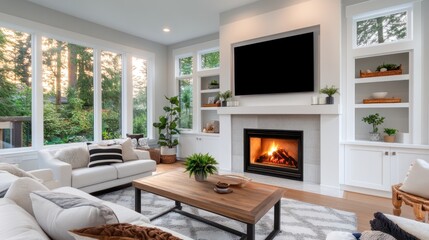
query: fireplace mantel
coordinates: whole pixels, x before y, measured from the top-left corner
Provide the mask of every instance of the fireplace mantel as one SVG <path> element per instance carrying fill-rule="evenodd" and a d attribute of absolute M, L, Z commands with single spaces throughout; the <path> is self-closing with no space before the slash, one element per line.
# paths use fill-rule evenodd
<path fill-rule="evenodd" d="M 251 114 L 303 114 L 303 115 L 307 114 L 318 115 L 316 114 L 325 115 L 337 115 L 341 114 L 340 107 L 337 103 L 332 105 L 289 105 L 267 106 L 250 106 L 228 107 L 222 107 L 218 108 L 217 113 L 221 115 Z"/>

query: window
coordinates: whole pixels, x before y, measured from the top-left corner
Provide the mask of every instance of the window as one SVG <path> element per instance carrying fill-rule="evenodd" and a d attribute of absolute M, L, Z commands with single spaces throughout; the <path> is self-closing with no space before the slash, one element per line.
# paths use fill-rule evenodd
<path fill-rule="evenodd" d="M 32 131 L 31 127 L 32 107 L 31 51 L 31 35 L 27 33 L 4 28 L 0 28 L 0 149 L 7 148 L 11 148 L 28 147 L 32 145 Z"/>
<path fill-rule="evenodd" d="M 200 54 L 200 69 L 202 70 L 209 69 L 218 68 L 220 64 L 220 55 L 219 50 Z"/>
<path fill-rule="evenodd" d="M 188 129 L 192 129 L 192 125 L 193 121 L 192 122 L 193 114 L 193 99 L 192 95 L 193 87 L 193 83 L 192 78 L 185 78 L 187 79 L 183 79 L 179 80 L 179 105 L 181 109 L 179 127 L 181 128 Z"/>
<path fill-rule="evenodd" d="M 133 57 L 132 60 L 132 71 L 133 93 L 133 133 L 141 133 L 147 136 L 147 62 L 145 59 Z"/>
<path fill-rule="evenodd" d="M 358 20 L 356 22 L 356 45 L 359 47 L 395 42 L 401 40 L 407 39 L 409 34 L 408 31 L 409 22 L 408 11 L 401 11 L 395 13 L 387 14 L 375 17 Z"/>
<path fill-rule="evenodd" d="M 179 58 L 178 63 L 179 61 L 179 76 L 190 75 L 192 74 L 193 70 L 193 60 L 192 56 L 187 57 Z"/>
<path fill-rule="evenodd" d="M 122 58 L 121 54 L 119 54 L 107 51 L 102 51 L 101 54 L 102 97 L 102 139 L 109 139 L 120 138 L 121 134 L 121 90 L 122 68 Z"/>
<path fill-rule="evenodd" d="M 80 142 L 93 140 L 93 120 L 94 116 L 93 103 L 93 49 L 50 38 L 42 38 L 43 63 L 42 67 L 43 71 L 42 80 L 43 84 L 44 134 L 44 144 L 48 145 L 75 142 Z"/>

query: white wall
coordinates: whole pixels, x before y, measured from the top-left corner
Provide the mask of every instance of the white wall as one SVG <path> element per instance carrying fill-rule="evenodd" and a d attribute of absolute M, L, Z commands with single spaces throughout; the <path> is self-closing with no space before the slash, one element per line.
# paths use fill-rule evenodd
<path fill-rule="evenodd" d="M 282 8 L 278 8 L 279 1 L 273 0 L 264 0 L 263 4 L 275 8 L 268 11 L 266 6 L 263 11 L 255 11 L 261 6 L 259 2 L 254 4 L 255 9 L 250 5 L 238 10 L 221 15 L 233 20 L 227 21 L 221 18 L 220 35 L 221 69 L 220 83 L 222 90 L 232 89 L 232 45 L 244 41 L 316 26 L 320 27 L 319 50 L 319 62 L 318 66 L 319 74 L 319 86 L 332 85 L 340 87 L 341 57 L 341 0 L 322 1 L 318 0 L 297 1 Z M 339 158 L 340 123 L 338 114 L 334 116 L 322 116 L 320 125 L 321 137 L 320 145 L 321 169 L 320 184 L 338 188 L 340 167 Z M 242 96 L 238 98 L 242 106 L 301 105 L 311 105 L 311 95 L 317 94 L 318 88 L 315 93 L 279 94 L 255 96 Z M 226 136 L 221 130 L 221 138 L 222 142 L 231 144 L 230 134 Z M 225 124 L 230 124 L 230 118 L 226 117 L 220 128 Z M 225 153 L 224 157 L 231 159 L 231 151 Z M 285 74 L 289 71 L 294 71 L 285 67 Z M 258 12 L 251 16 L 252 12 Z M 339 100 L 335 99 L 337 105 Z"/>

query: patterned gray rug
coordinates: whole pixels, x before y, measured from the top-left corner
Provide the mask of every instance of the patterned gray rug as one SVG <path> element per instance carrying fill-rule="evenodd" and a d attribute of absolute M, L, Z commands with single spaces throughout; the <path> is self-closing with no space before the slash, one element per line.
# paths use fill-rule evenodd
<path fill-rule="evenodd" d="M 289 199 L 283 198 L 281 202 L 281 232 L 274 238 L 277 240 L 302 240 L 325 239 L 327 234 L 332 231 L 341 231 L 356 232 L 356 217 L 355 213 L 348 212 L 325 207 Z M 228 240 L 239 239 L 239 237 L 211 226 L 173 212 L 152 221 L 153 224 L 165 227 L 195 239 L 202 240 L 208 240 L 217 239 Z M 174 201 L 142 191 L 142 214 L 149 218 L 175 205 Z M 123 189 L 96 196 L 104 200 L 116 203 L 129 208 L 134 209 L 134 187 L 128 187 Z M 246 228 L 245 224 L 201 210 L 183 204 L 183 210 L 196 214 L 215 222 L 220 223 L 234 229 L 244 232 Z M 256 224 L 256 239 L 264 239 L 272 231 L 273 217 L 273 208 Z"/>

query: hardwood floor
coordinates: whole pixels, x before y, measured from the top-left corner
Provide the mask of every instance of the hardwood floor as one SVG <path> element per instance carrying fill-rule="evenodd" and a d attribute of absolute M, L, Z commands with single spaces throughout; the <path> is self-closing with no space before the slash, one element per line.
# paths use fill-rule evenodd
<path fill-rule="evenodd" d="M 284 197 L 310 203 L 337 209 L 357 213 L 358 231 L 370 230 L 370 226 L 369 221 L 372 219 L 375 212 L 380 212 L 392 214 L 392 206 L 391 199 L 367 195 L 351 192 L 344 192 L 342 198 L 333 197 L 324 195 L 297 190 L 285 188 L 286 191 Z M 183 167 L 183 161 L 177 161 L 176 163 L 168 164 L 158 164 L 156 173 L 161 173 L 167 171 L 175 170 Z M 415 219 L 411 208 L 407 206 L 403 206 L 401 216 L 406 218 Z"/>

